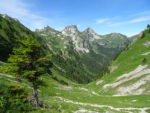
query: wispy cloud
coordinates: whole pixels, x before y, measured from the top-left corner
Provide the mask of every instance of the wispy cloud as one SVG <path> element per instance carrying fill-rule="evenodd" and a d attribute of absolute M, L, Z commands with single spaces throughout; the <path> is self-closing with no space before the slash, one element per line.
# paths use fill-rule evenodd
<path fill-rule="evenodd" d="M 53 21 L 51 18 L 47 18 L 40 16 L 39 15 L 34 13 L 34 12 L 30 10 L 30 6 L 32 5 L 26 3 L 22 0 L 0 0 L 0 13 L 7 14 L 18 19 L 25 24 L 31 29 L 34 30 L 36 28 L 40 28 L 44 27 L 47 23 L 48 21 L 50 21 L 48 22 Z"/>
<path fill-rule="evenodd" d="M 106 18 L 100 18 L 102 19 L 97 19 L 96 23 L 99 24 L 101 24 L 106 22 L 110 19 Z"/>
<path fill-rule="evenodd" d="M 137 18 L 130 21 L 130 23 L 136 23 L 146 21 L 150 20 L 150 17 L 140 17 L 142 18 Z"/>
<path fill-rule="evenodd" d="M 140 17 L 126 21 L 120 22 L 113 22 L 109 25 L 112 26 L 116 26 L 130 24 L 137 23 L 141 22 L 148 21 L 150 20 L 150 17 Z"/>
<path fill-rule="evenodd" d="M 139 16 L 150 15 L 150 10 L 148 10 L 146 11 L 140 12 L 133 15 L 131 16 Z"/>

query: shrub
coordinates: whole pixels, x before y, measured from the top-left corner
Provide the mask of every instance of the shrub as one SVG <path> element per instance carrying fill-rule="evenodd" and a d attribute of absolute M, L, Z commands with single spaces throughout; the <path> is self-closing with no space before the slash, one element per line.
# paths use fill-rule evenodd
<path fill-rule="evenodd" d="M 0 84 L 0 113 L 17 113 L 28 112 L 32 110 L 33 108 L 31 104 L 30 104 L 28 100 L 28 96 L 26 92 L 23 87 L 19 86 L 18 84 L 6 85 Z"/>

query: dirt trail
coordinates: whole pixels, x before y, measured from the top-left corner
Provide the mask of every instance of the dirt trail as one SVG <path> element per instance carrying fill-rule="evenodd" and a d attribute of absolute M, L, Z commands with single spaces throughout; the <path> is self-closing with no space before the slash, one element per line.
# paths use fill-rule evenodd
<path fill-rule="evenodd" d="M 112 110 L 120 111 L 124 111 L 125 110 L 130 112 L 130 113 L 134 110 L 138 110 L 139 112 L 140 113 L 148 113 L 145 111 L 150 109 L 150 107 L 138 108 L 133 108 L 135 107 L 131 108 L 133 107 L 127 108 L 116 108 L 112 106 L 108 105 L 100 105 L 96 104 L 86 103 L 78 102 L 67 99 L 60 97 L 57 96 L 56 98 L 67 103 L 75 104 L 78 105 L 87 106 L 101 108 L 108 108 Z"/>

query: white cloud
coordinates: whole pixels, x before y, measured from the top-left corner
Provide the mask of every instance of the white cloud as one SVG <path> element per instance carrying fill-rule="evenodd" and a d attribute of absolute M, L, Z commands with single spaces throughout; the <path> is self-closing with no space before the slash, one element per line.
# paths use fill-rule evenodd
<path fill-rule="evenodd" d="M 150 15 L 150 11 L 148 10 L 146 11 L 140 12 L 133 15 L 131 16 L 141 16 L 146 15 Z"/>
<path fill-rule="evenodd" d="M 138 17 L 140 18 L 136 18 L 128 21 L 120 22 L 111 23 L 110 26 L 116 26 L 129 24 L 142 22 L 147 21 L 149 21 L 150 19 L 150 17 Z"/>
<path fill-rule="evenodd" d="M 140 17 L 142 18 L 137 18 L 130 21 L 130 23 L 136 23 L 146 21 L 150 20 L 150 17 Z"/>
<path fill-rule="evenodd" d="M 36 14 L 32 11 L 30 9 L 31 5 L 30 5 L 26 3 L 22 0 L 0 0 L 0 13 L 4 14 L 8 14 L 10 16 L 14 17 L 18 19 L 22 22 L 28 27 L 32 30 L 34 30 L 36 28 L 43 28 L 46 24 L 47 26 L 47 22 L 49 22 L 54 21 L 50 18 L 47 18 L 40 16 Z"/>
<path fill-rule="evenodd" d="M 103 19 L 98 19 L 97 22 L 97 24 L 99 24 L 107 22 L 109 19 L 107 18 L 101 18 Z"/>

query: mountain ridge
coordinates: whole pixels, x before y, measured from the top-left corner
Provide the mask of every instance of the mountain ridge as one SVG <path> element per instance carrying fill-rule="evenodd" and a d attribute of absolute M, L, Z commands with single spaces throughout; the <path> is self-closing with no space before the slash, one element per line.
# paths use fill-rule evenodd
<path fill-rule="evenodd" d="M 76 25 L 65 26 L 64 30 L 60 31 L 49 29 L 50 31 L 47 31 L 43 29 L 38 31 L 35 31 L 44 39 L 46 39 L 46 43 L 52 43 L 48 45 L 51 47 L 51 52 L 55 52 L 57 50 L 61 50 L 62 56 L 57 55 L 59 56 L 56 57 L 63 58 L 62 62 L 64 63 L 67 57 L 71 60 L 73 60 L 69 58 L 74 58 L 74 60 L 73 62 L 77 65 L 74 61 L 79 61 L 76 59 L 83 59 L 81 60 L 80 60 L 81 64 L 80 65 L 86 69 L 83 70 L 86 70 L 85 74 L 89 76 L 85 78 L 88 78 L 94 75 L 95 76 L 94 79 L 97 75 L 95 74 L 98 72 L 105 73 L 100 71 L 105 70 L 105 71 L 108 69 L 105 69 L 113 59 L 118 54 L 130 43 L 129 39 L 124 35 L 117 33 L 113 33 L 105 35 L 100 35 L 95 32 L 92 28 L 88 28 L 83 31 L 79 31 Z M 53 43 L 54 39 L 57 43 L 55 46 L 57 45 L 57 49 L 56 47 L 55 49 Z M 54 33 L 49 34 L 47 33 L 52 31 L 56 32 Z M 92 64 L 94 64 L 93 65 L 89 66 L 87 65 Z M 100 67 L 102 68 L 98 70 L 98 67 Z M 76 68 L 75 70 L 71 70 L 75 72 L 76 72 Z M 85 73 L 82 73 L 82 77 L 84 74 Z M 106 65 L 103 67 L 104 63 Z M 53 37 L 53 39 L 51 38 L 49 37 Z M 95 67 L 94 66 L 95 63 L 96 64 Z M 74 75 L 75 77 L 78 75 Z M 71 52 L 72 54 L 69 53 Z M 60 65 L 62 64 L 57 64 Z M 45 37 L 44 35 L 45 33 Z"/>
<path fill-rule="evenodd" d="M 31 35 L 39 40 L 42 45 L 43 43 L 45 50 L 43 50 L 47 53 L 51 53 L 53 54 L 53 58 L 52 58 L 54 65 L 55 63 L 54 69 L 57 73 L 79 83 L 87 83 L 93 80 L 97 77 L 103 76 L 104 73 L 108 71 L 108 66 L 115 57 L 124 49 L 125 49 L 130 42 L 126 36 L 122 35 L 117 35 L 116 33 L 115 37 L 111 38 L 109 34 L 106 36 L 98 35 L 95 31 L 88 27 L 85 31 L 81 32 L 78 29 L 76 25 L 66 26 L 64 30 L 62 31 L 58 31 L 48 26 L 47 26 L 42 29 L 38 29 L 34 32 L 31 31 L 19 22 L 10 17 L 5 18 L 2 16 L 0 17 L 1 21 L 2 30 L 0 31 L 0 38 L 5 41 L 4 42 L 0 47 L 4 49 L 5 43 L 10 43 L 6 48 L 7 51 L 10 46 L 10 49 L 8 53 L 3 49 L 3 54 L 6 53 L 7 57 L 8 57 L 12 50 L 11 48 L 15 47 L 15 43 L 17 46 L 17 42 L 16 40 L 25 38 Z M 7 31 L 11 30 L 13 30 L 11 35 L 12 36 L 6 36 L 8 35 Z M 10 42 L 5 40 L 6 39 L 12 39 L 9 37 L 14 37 Z M 6 21 L 6 26 L 7 24 L 7 27 L 3 25 L 5 23 L 2 21 Z M 11 21 L 11 25 L 8 21 Z M 3 30 L 3 29 L 9 29 L 7 30 Z M 70 64 L 72 65 L 70 68 Z"/>

